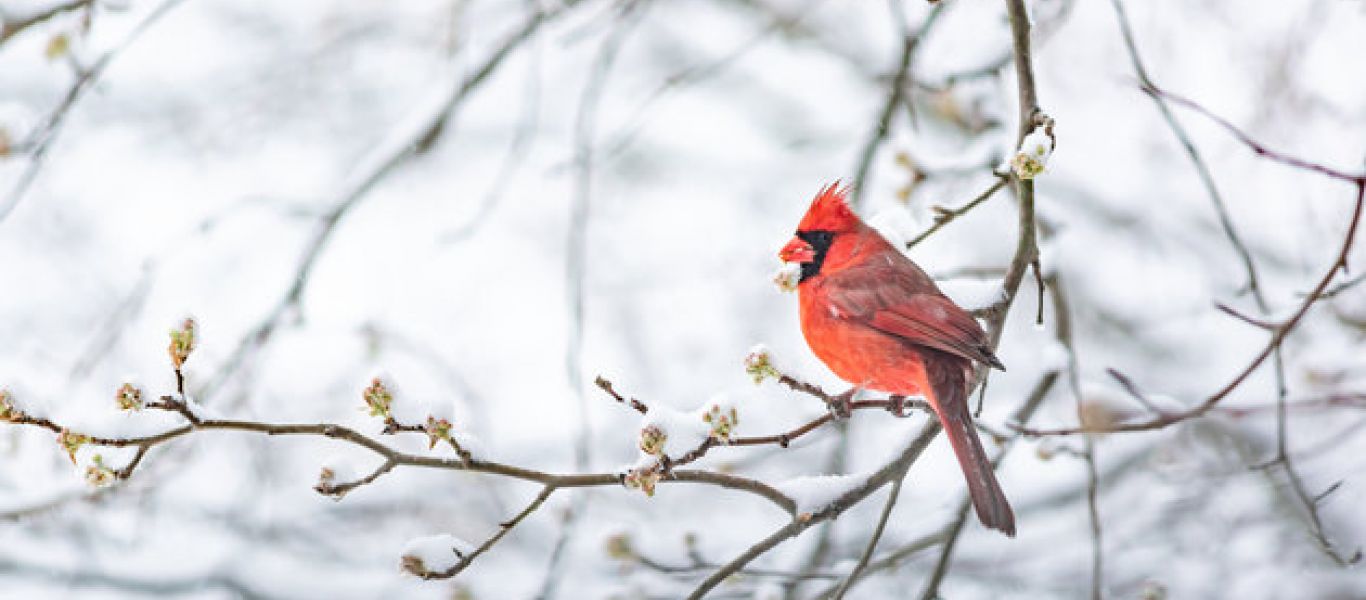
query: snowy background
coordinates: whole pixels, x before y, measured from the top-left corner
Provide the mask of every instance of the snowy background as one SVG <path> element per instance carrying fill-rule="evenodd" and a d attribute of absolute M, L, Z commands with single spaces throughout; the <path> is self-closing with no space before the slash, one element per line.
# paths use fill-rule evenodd
<path fill-rule="evenodd" d="M 202 341 L 187 366 L 189 393 L 218 413 L 273 422 L 339 422 L 372 429 L 359 390 L 382 373 L 406 411 L 444 406 L 485 457 L 551 472 L 611 472 L 635 461 L 638 416 L 592 387 L 596 374 L 647 402 L 689 411 L 720 392 L 738 403 L 741 435 L 777 434 L 822 413 L 820 403 L 770 383 L 754 386 L 741 364 L 749 347 L 765 342 L 786 371 L 836 391 L 842 386 L 808 351 L 797 327 L 796 300 L 771 284 L 778 250 L 821 185 L 853 176 L 900 56 L 902 24 L 919 29 L 931 4 L 776 0 L 657 2 L 360 1 L 96 0 L 1 38 L 0 81 L 0 382 L 19 402 L 81 432 L 122 436 L 158 431 L 177 421 L 167 414 L 116 415 L 112 391 L 131 380 L 157 395 L 175 388 L 165 352 L 167 330 L 192 314 Z M 311 490 L 324 463 L 365 474 L 378 459 L 332 441 L 204 432 L 153 449 L 130 481 L 93 490 L 46 430 L 0 426 L 0 588 L 4 597 L 378 598 L 669 598 L 683 596 L 711 571 L 688 566 L 727 562 L 788 519 L 758 497 L 701 485 L 662 485 L 654 497 L 615 487 L 562 491 L 466 572 L 450 581 L 424 582 L 400 573 L 399 556 L 410 538 L 447 533 L 478 543 L 535 496 L 538 486 L 481 475 L 402 468 L 336 502 Z M 1089 404 L 1137 414 L 1142 410 L 1104 371 L 1117 367 L 1159 401 L 1191 406 L 1223 386 L 1263 347 L 1268 335 L 1213 308 L 1220 301 L 1251 315 L 1287 316 L 1335 257 L 1351 210 L 1351 186 L 1265 161 L 1195 112 L 1175 109 L 1206 161 L 1257 266 L 1270 312 L 1260 312 L 1195 169 L 1134 74 L 1110 1 L 1036 0 L 1035 63 L 1040 104 L 1057 122 L 1058 147 L 1037 185 L 1045 270 L 1066 283 L 1073 314 L 1081 397 Z M 1250 468 L 1275 456 L 1275 382 L 1268 364 L 1208 416 L 1156 431 L 1096 439 L 1106 597 L 1350 598 L 1366 595 L 1361 569 L 1337 567 L 1318 546 L 1281 470 Z M 1194 99 L 1273 148 L 1358 173 L 1366 156 L 1366 2 L 1130 0 L 1126 5 L 1147 70 L 1161 87 Z M 1016 137 L 1015 82 L 1004 2 L 949 0 L 913 58 L 911 93 L 873 159 L 859 209 L 908 239 L 933 223 L 933 206 L 959 207 L 988 187 Z M 1366 284 L 1319 303 L 1285 344 L 1290 450 L 1311 495 L 1343 482 L 1319 507 L 1325 532 L 1345 554 L 1366 543 Z M 999 472 L 1020 519 L 1015 541 L 968 522 L 941 592 L 945 598 L 1086 597 L 1092 551 L 1080 438 L 1021 440 Z M 869 472 L 902 448 L 924 420 L 868 411 L 786 448 L 716 449 L 698 464 L 776 483 L 800 476 Z M 714 597 L 816 598 L 859 558 L 887 492 L 773 550 Z M 1015 200 L 1004 190 L 909 253 L 964 304 L 992 295 L 1015 246 Z M 997 353 L 1010 370 L 991 378 L 982 423 L 999 431 L 1042 373 L 1065 363 L 1050 305 L 1035 327 L 1036 287 L 1027 278 Z M 964 494 L 960 472 L 942 439 L 911 470 L 877 557 L 941 530 Z M 881 598 L 921 588 L 939 553 L 933 545 L 862 581 L 849 597 Z M 467 94 L 452 96 L 539 6 L 553 13 Z M 1073 394 L 1062 382 L 1051 391 L 1034 424 L 1064 427 L 1077 422 Z M 6 25 L 66 1 L 0 0 Z M 67 111 L 60 108 L 82 71 L 111 56 Z M 1356 244 L 1346 282 L 1366 267 L 1366 244 Z M 385 439 L 406 451 L 425 452 L 421 435 Z M 438 137 L 417 140 L 438 114 L 449 114 Z M 101 450 L 119 465 L 130 453 Z"/>

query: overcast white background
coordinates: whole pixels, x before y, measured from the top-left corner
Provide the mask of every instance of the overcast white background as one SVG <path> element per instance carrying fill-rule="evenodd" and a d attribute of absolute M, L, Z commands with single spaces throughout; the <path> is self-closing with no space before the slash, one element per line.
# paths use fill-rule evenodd
<path fill-rule="evenodd" d="M 490 458 L 549 471 L 576 471 L 574 446 L 587 429 L 589 472 L 613 471 L 634 460 L 637 416 L 591 388 L 598 373 L 641 400 L 690 410 L 718 392 L 739 399 L 742 435 L 773 434 L 820 414 L 819 403 L 771 384 L 753 386 L 740 363 L 751 345 L 765 342 L 788 371 L 834 390 L 841 385 L 808 351 L 797 327 L 796 300 L 771 284 L 777 253 L 819 187 L 852 175 L 900 52 L 900 33 L 885 2 L 647 1 L 623 18 L 619 3 L 583 1 L 533 34 L 455 111 L 434 146 L 396 166 L 348 210 L 323 249 L 296 307 L 243 367 L 221 380 L 232 353 L 287 294 L 310 239 L 358 173 L 525 21 L 532 2 L 185 0 L 136 36 L 67 115 L 30 188 L 11 196 L 32 159 L 19 150 L 0 158 L 0 206 L 18 201 L 0 224 L 0 384 L 67 424 L 91 431 L 155 431 L 173 418 L 114 416 L 112 391 L 130 377 L 156 393 L 172 390 L 165 332 L 191 314 L 200 323 L 201 345 L 187 365 L 190 393 L 221 413 L 262 420 L 366 423 L 359 392 L 376 373 L 389 377 L 399 404 L 453 403 L 458 423 Z M 563 492 L 456 580 L 425 583 L 400 574 L 397 555 L 410 537 L 443 532 L 478 542 L 530 500 L 536 486 L 481 476 L 401 469 L 335 502 L 310 490 L 324 461 L 376 465 L 374 457 L 327 442 L 206 432 L 154 449 L 130 481 L 94 494 L 46 430 L 0 427 L 0 516 L 0 557 L 0 595 L 18 597 L 419 597 L 532 598 L 548 588 L 560 598 L 681 597 L 707 572 L 675 577 L 609 558 L 604 540 L 625 531 L 644 556 L 686 565 L 684 534 L 692 532 L 705 559 L 724 563 L 783 523 L 786 516 L 754 497 L 702 486 L 664 485 L 653 499 L 618 487 Z M 1041 106 L 1057 121 L 1058 148 L 1037 183 L 1039 215 L 1056 229 L 1043 246 L 1043 266 L 1069 285 L 1085 399 L 1138 410 L 1104 371 L 1113 366 L 1172 403 L 1194 404 L 1223 385 L 1265 344 L 1266 334 L 1213 309 L 1218 301 L 1257 315 L 1240 264 L 1187 157 L 1134 76 L 1110 2 L 1038 0 L 1034 62 Z M 1256 410 L 1212 415 L 1157 432 L 1104 437 L 1097 443 L 1107 596 L 1133 598 L 1160 585 L 1174 598 L 1345 598 L 1366 595 L 1366 578 L 1325 558 L 1278 473 L 1248 468 L 1274 455 L 1274 380 L 1264 367 L 1223 404 Z M 1355 0 L 1131 1 L 1126 3 L 1149 73 L 1160 86 L 1193 99 L 1281 151 L 1356 172 L 1366 158 L 1366 4 Z M 873 160 L 860 210 L 909 238 L 931 224 L 931 205 L 961 206 L 993 182 L 988 168 L 1015 140 L 1015 83 L 1011 67 L 940 94 L 919 89 Z M 944 598 L 1085 597 L 1090 580 L 1084 463 L 1029 439 L 1001 467 L 1002 484 L 1020 516 L 1014 541 L 969 522 L 943 590 Z M 1356 406 L 1292 411 L 1289 442 L 1312 494 L 1343 481 L 1321 508 L 1327 533 L 1347 552 L 1366 544 L 1366 444 L 1360 398 L 1366 391 L 1366 284 L 1317 305 L 1284 348 L 1291 400 L 1355 394 Z M 1178 108 L 1259 268 L 1273 317 L 1293 310 L 1335 257 L 1352 203 L 1351 186 L 1265 161 L 1199 115 Z M 122 43 L 157 2 L 96 2 L 89 33 L 79 33 L 79 10 L 26 30 L 0 45 L 0 130 L 19 141 L 57 106 L 75 79 L 68 59 L 89 63 Z M 718 449 L 700 463 L 768 480 L 878 468 L 916 432 L 923 415 L 900 422 L 880 412 L 854 416 L 842 447 L 833 428 L 788 448 Z M 935 88 L 949 75 L 998 61 L 1011 50 L 1004 2 L 944 0 L 949 5 L 918 51 L 911 77 Z M 1045 368 L 1058 364 L 1051 308 L 1035 327 L 1036 290 L 1027 280 L 997 352 L 1010 371 L 992 377 L 982 422 L 999 429 Z M 932 275 L 1006 264 L 1015 247 L 1015 200 L 1004 191 L 910 252 Z M 881 547 L 891 550 L 950 521 L 964 486 L 944 441 L 914 465 Z M 582 355 L 572 379 L 571 211 L 588 182 Z M 846 572 L 872 531 L 885 491 L 833 522 L 834 555 L 821 572 Z M 853 598 L 880 598 L 920 588 L 934 560 L 931 550 L 854 588 Z M 762 557 L 755 566 L 798 571 L 820 535 L 815 529 Z M 1057 385 L 1035 421 L 1046 426 L 1075 423 L 1073 396 Z M 772 578 L 744 577 L 720 587 L 716 597 L 783 596 Z M 548 575 L 564 512 L 579 497 L 585 501 L 562 562 Z M 992 276 L 944 284 L 964 304 L 995 288 Z M 899 152 L 933 173 L 902 202 L 897 193 L 910 179 Z M 596 95 L 589 93 L 605 44 L 621 43 Z M 38 10 L 52 0 L 0 0 L 0 17 Z M 69 57 L 44 58 L 51 36 L 74 37 Z M 907 23 L 917 28 L 931 5 L 904 1 Z M 1356 245 L 1350 278 L 1366 267 L 1366 246 Z M 825 588 L 821 582 L 787 590 L 802 599 Z M 960 128 L 953 114 L 1000 125 Z M 703 76 L 665 87 L 670 78 L 715 67 Z M 424 439 L 393 439 L 395 445 L 418 452 Z M 801 20 L 774 31 L 775 16 Z"/>

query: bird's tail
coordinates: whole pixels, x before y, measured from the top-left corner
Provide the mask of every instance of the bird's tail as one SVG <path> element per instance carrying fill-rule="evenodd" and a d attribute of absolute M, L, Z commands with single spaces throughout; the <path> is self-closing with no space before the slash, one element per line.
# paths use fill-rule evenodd
<path fill-rule="evenodd" d="M 980 521 L 987 527 L 998 530 L 1013 538 L 1015 534 L 1015 521 L 1013 512 L 994 474 L 993 466 L 976 433 L 967 401 L 966 375 L 960 375 L 955 382 L 953 377 L 933 377 L 938 373 L 931 373 L 932 382 L 941 384 L 935 386 L 935 408 L 964 474 L 971 499 Z M 965 370 L 955 365 L 941 365 L 950 368 L 956 368 L 961 373 Z"/>

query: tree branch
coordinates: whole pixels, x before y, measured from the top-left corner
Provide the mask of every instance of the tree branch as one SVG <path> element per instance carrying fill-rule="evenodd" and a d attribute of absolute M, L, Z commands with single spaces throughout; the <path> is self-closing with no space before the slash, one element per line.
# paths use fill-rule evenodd
<path fill-rule="evenodd" d="M 54 4 L 27 15 L 12 16 L 5 11 L 0 11 L 0 45 L 2 45 L 12 37 L 35 25 L 45 22 L 61 14 L 89 7 L 94 4 L 94 0 L 66 0 L 68 1 Z"/>
<path fill-rule="evenodd" d="M 862 193 L 871 164 L 876 152 L 889 133 L 896 110 L 901 105 L 907 81 L 912 79 L 910 73 L 916 48 L 944 10 L 947 4 L 935 4 L 915 33 L 903 33 L 902 45 L 897 66 L 884 104 L 879 117 L 865 142 L 855 169 L 855 174 L 852 182 L 849 201 L 851 205 L 858 206 L 862 198 Z M 898 26 L 905 28 L 904 22 L 898 19 Z M 894 7 L 897 0 L 893 0 Z"/>
<path fill-rule="evenodd" d="M 317 228 L 308 242 L 295 270 L 292 284 L 263 320 L 239 342 L 216 376 L 205 387 L 201 395 L 207 400 L 238 371 L 252 352 L 266 343 L 292 308 L 298 305 L 311 280 L 313 270 L 340 223 L 368 194 L 383 179 L 408 159 L 434 143 L 455 111 L 496 72 L 506 58 L 519 48 L 543 26 L 567 12 L 569 7 L 546 10 L 537 9 L 490 54 L 480 66 L 458 84 L 440 91 L 431 107 L 424 113 L 397 128 L 352 170 L 355 175 L 347 179 L 340 187 L 333 208 L 321 217 Z"/>
<path fill-rule="evenodd" d="M 46 156 L 61 130 L 70 111 L 103 74 L 112 61 L 154 24 L 186 0 L 166 0 L 144 19 L 117 45 L 107 51 L 89 67 L 77 68 L 76 78 L 61 101 L 34 130 L 21 145 L 29 155 L 29 162 L 17 178 L 0 207 L 0 222 L 8 217 L 23 198 L 45 163 Z"/>
<path fill-rule="evenodd" d="M 1269 307 L 1261 289 L 1256 267 L 1249 250 L 1233 223 L 1227 207 L 1214 181 L 1211 171 L 1184 128 L 1174 116 L 1162 95 L 1155 93 L 1155 85 L 1150 78 L 1141 60 L 1128 17 L 1121 0 L 1111 0 L 1125 45 L 1135 72 L 1145 93 L 1152 99 L 1170 129 L 1180 143 L 1199 176 L 1218 218 L 1221 228 L 1240 259 L 1247 277 L 1247 287 L 1261 311 L 1266 312 Z"/>

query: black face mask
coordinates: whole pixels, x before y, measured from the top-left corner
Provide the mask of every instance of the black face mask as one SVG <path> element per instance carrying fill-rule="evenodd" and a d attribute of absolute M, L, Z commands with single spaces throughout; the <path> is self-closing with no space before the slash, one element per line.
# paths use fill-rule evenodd
<path fill-rule="evenodd" d="M 810 245 L 815 253 L 812 261 L 801 264 L 801 275 L 799 281 L 805 281 L 809 278 L 819 273 L 834 238 L 834 233 L 830 231 L 814 230 L 810 231 L 796 231 L 796 236 Z"/>

